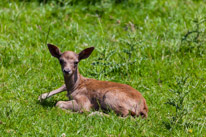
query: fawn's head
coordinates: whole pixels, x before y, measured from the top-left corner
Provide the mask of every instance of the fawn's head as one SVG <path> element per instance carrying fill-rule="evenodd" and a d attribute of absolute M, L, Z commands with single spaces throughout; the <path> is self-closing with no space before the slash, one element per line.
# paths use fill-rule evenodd
<path fill-rule="evenodd" d="M 64 75 L 71 76 L 77 69 L 78 63 L 83 59 L 84 59 L 88 58 L 94 49 L 94 47 L 87 48 L 82 51 L 78 54 L 77 54 L 74 52 L 70 51 L 66 51 L 62 53 L 60 52 L 59 48 L 51 44 L 47 44 L 47 45 L 52 56 L 57 57 L 61 65 L 62 71 Z"/>

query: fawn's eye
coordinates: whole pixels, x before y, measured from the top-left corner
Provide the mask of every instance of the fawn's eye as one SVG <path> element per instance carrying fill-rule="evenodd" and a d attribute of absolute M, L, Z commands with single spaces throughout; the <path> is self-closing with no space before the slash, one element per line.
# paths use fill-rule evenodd
<path fill-rule="evenodd" d="M 74 64 L 77 65 L 78 63 L 78 61 L 75 61 Z"/>

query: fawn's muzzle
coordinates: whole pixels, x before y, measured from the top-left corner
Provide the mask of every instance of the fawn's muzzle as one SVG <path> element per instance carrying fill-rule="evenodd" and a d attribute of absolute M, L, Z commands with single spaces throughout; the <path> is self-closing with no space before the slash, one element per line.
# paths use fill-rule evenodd
<path fill-rule="evenodd" d="M 68 74 L 72 71 L 68 69 L 67 69 L 63 69 L 63 72 L 66 74 Z"/>

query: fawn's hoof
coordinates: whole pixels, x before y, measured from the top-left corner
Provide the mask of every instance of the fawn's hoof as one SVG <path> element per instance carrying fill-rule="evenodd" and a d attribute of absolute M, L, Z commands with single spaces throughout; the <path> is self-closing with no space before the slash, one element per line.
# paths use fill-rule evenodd
<path fill-rule="evenodd" d="M 48 93 L 43 93 L 45 94 L 40 95 L 38 98 L 39 101 L 44 100 L 48 97 Z"/>

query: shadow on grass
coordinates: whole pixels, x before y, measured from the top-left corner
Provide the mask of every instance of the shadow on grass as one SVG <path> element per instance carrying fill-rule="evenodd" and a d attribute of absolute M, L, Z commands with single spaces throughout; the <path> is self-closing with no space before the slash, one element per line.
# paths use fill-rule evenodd
<path fill-rule="evenodd" d="M 49 108 L 55 107 L 56 103 L 60 100 L 53 100 L 46 99 L 48 100 L 43 100 L 41 101 L 37 100 L 36 103 L 42 105 L 44 107 L 48 107 L 46 108 L 50 107 Z M 62 101 L 68 101 L 66 100 L 61 100 Z"/>
<path fill-rule="evenodd" d="M 52 101 L 46 100 L 41 101 L 37 100 L 36 103 L 42 105 L 44 107 L 51 107 L 49 108 L 54 107 L 55 107 L 55 105 L 57 101 L 53 100 Z"/>

